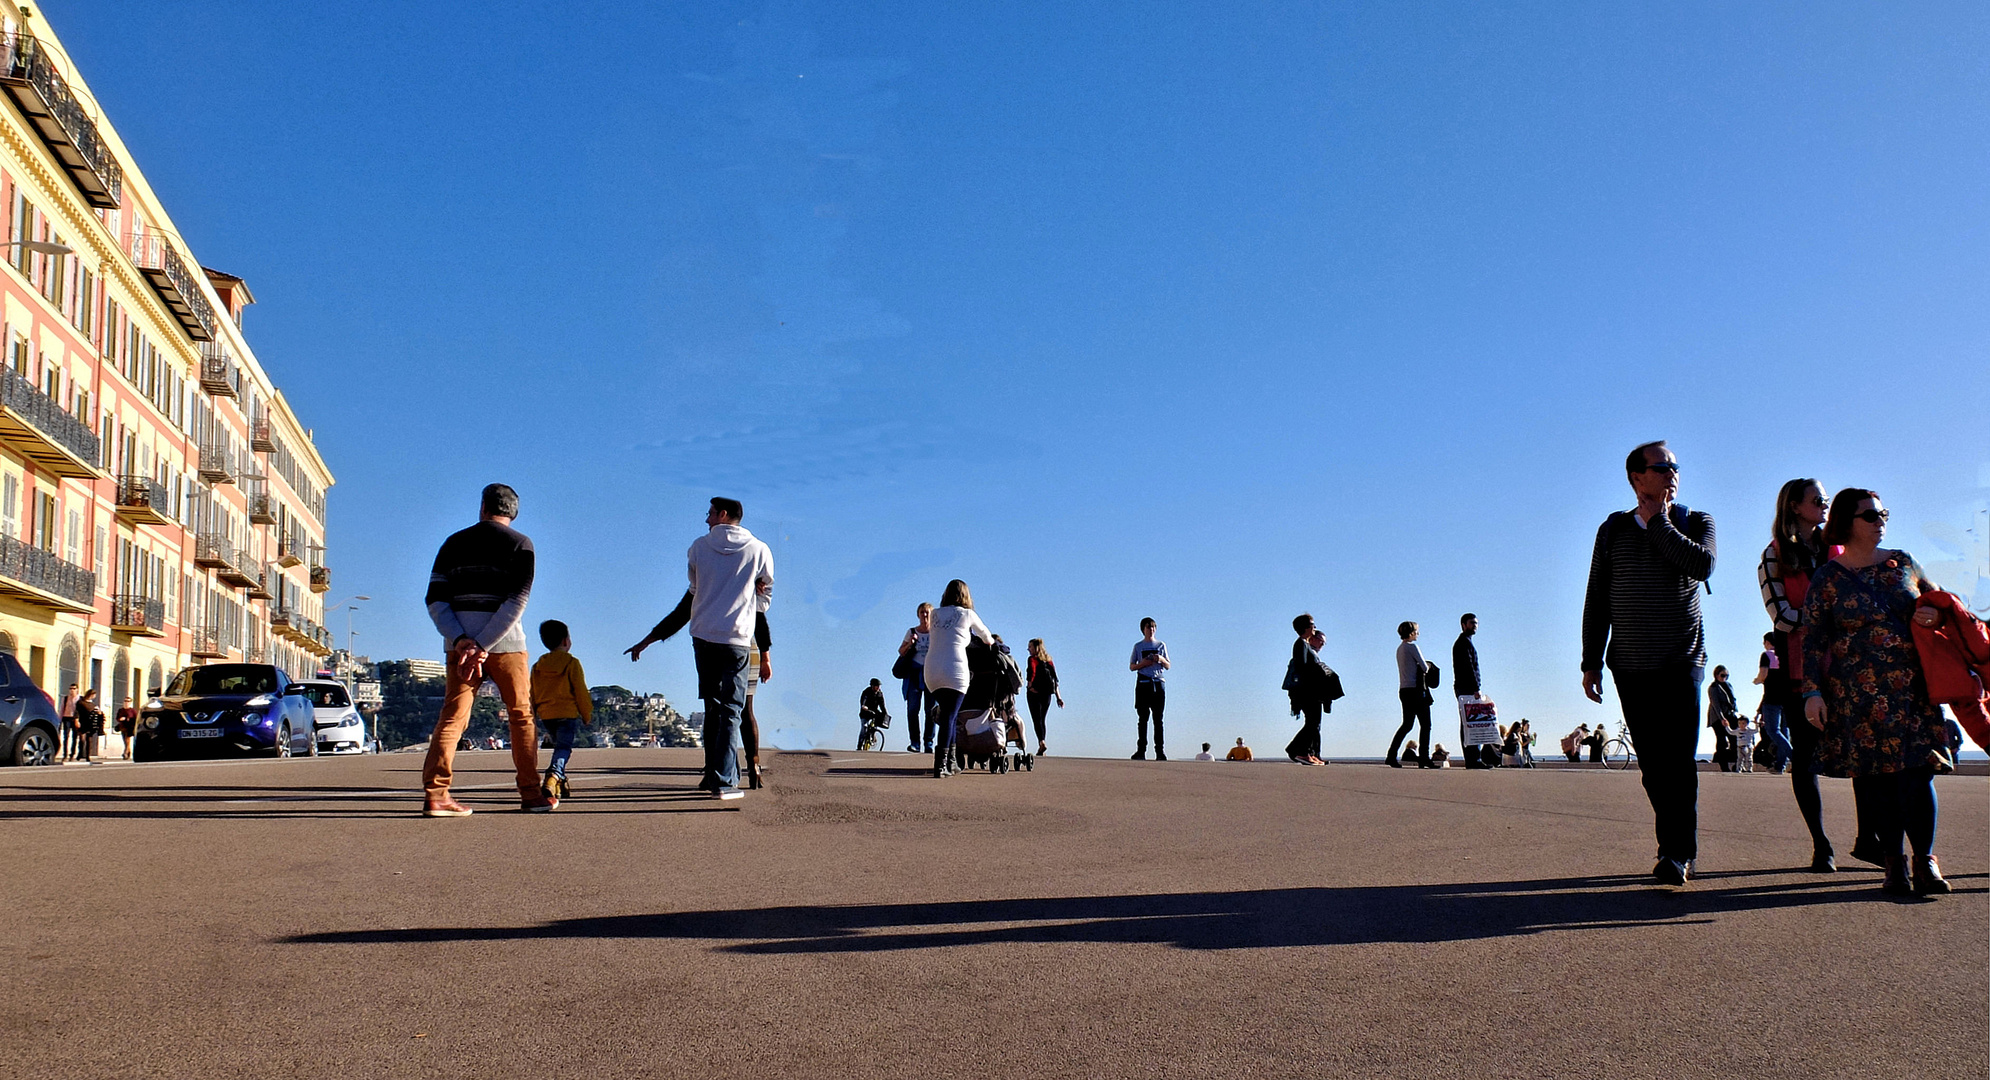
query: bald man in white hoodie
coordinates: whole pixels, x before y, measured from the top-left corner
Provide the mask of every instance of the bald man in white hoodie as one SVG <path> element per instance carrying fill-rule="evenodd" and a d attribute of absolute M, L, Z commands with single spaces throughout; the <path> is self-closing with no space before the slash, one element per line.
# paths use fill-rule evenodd
<path fill-rule="evenodd" d="M 692 543 L 687 553 L 689 587 L 680 606 L 627 653 L 636 661 L 647 646 L 666 639 L 689 624 L 705 714 L 703 737 L 706 755 L 705 774 L 698 786 L 720 799 L 740 799 L 738 758 L 732 742 L 740 724 L 746 693 L 746 664 L 756 627 L 756 617 L 768 609 L 773 583 L 773 561 L 768 547 L 741 526 L 743 507 L 737 500 L 714 497 L 707 517 L 708 533 Z M 763 670 L 771 665 L 763 658 Z"/>

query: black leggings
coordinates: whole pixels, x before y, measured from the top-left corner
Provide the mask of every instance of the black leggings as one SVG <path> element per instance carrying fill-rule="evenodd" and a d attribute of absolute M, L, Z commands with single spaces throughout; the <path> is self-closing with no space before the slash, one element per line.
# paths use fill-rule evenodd
<path fill-rule="evenodd" d="M 759 756 L 759 733 L 753 710 L 754 695 L 750 693 L 745 696 L 740 727 L 741 738 L 745 761 L 750 764 L 757 763 Z"/>
<path fill-rule="evenodd" d="M 1877 833 L 1881 856 L 1891 858 L 1901 855 L 1903 838 L 1910 844 L 1916 856 L 1932 856 L 1938 812 L 1938 802 L 1933 783 L 1933 769 L 1926 767 L 1853 778 L 1853 791 L 1864 823 Z"/>
<path fill-rule="evenodd" d="M 1053 695 L 1029 693 L 1026 697 L 1027 705 L 1031 715 L 1035 733 L 1039 746 L 1046 745 L 1046 719 Z"/>
<path fill-rule="evenodd" d="M 1810 832 L 1816 854 L 1833 855 L 1833 848 L 1822 824 L 1821 795 L 1815 765 L 1816 746 L 1819 733 L 1802 716 L 1801 698 L 1792 712 L 1786 704 L 1786 726 L 1791 737 L 1792 747 L 1789 769 L 1793 794 L 1805 823 Z"/>
<path fill-rule="evenodd" d="M 962 692 L 949 689 L 938 689 L 930 692 L 937 703 L 937 735 L 934 741 L 934 766 L 936 773 L 943 766 L 951 767 L 955 744 L 955 733 L 956 721 L 963 699 Z"/>

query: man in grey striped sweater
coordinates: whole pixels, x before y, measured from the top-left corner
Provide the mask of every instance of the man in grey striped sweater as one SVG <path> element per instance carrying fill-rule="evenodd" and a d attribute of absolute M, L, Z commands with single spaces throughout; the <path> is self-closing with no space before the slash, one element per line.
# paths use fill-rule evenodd
<path fill-rule="evenodd" d="M 1601 704 L 1606 662 L 1616 685 L 1625 722 L 1636 748 L 1643 783 L 1654 812 L 1659 857 L 1652 874 L 1662 883 L 1681 886 L 1691 875 L 1696 856 L 1698 704 L 1706 657 L 1699 589 L 1711 576 L 1715 558 L 1715 530 L 1711 516 L 1675 504 L 1679 463 L 1663 441 L 1637 446 L 1626 459 L 1627 476 L 1638 500 L 1635 510 L 1612 513 L 1597 531 L 1584 608 L 1582 678 L 1585 695 Z"/>

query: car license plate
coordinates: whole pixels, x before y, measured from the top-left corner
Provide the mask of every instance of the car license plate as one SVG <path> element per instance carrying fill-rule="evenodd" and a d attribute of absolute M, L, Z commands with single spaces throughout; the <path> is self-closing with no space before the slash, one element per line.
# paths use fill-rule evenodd
<path fill-rule="evenodd" d="M 179 738 L 194 738 L 221 737 L 223 733 L 219 729 L 209 728 L 191 728 L 179 730 Z"/>

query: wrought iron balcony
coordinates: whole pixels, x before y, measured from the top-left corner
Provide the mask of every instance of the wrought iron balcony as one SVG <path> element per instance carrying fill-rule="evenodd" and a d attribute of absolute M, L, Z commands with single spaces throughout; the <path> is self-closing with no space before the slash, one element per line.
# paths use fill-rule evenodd
<path fill-rule="evenodd" d="M 217 627 L 206 627 L 188 628 L 183 635 L 189 652 L 195 659 L 221 659 L 227 657 L 227 650 L 222 647 L 220 634 Z"/>
<path fill-rule="evenodd" d="M 257 581 L 259 572 L 252 560 L 247 549 L 230 547 L 226 551 L 227 561 L 214 569 L 216 579 L 234 587 L 247 588 Z"/>
<path fill-rule="evenodd" d="M 202 443 L 198 448 L 198 457 L 197 471 L 201 479 L 211 484 L 233 484 L 236 478 L 236 467 L 231 447 L 222 442 Z"/>
<path fill-rule="evenodd" d="M 315 565 L 310 568 L 309 579 L 309 588 L 316 593 L 324 593 L 329 591 L 331 587 L 331 571 L 329 567 L 324 565 Z"/>
<path fill-rule="evenodd" d="M 274 500 L 265 488 L 251 488 L 248 497 L 248 517 L 253 524 L 272 525 L 277 523 Z"/>
<path fill-rule="evenodd" d="M 54 475 L 67 478 L 90 478 L 100 475 L 95 465 L 101 449 L 99 439 L 82 420 L 76 418 L 11 368 L 0 367 L 0 440 Z"/>
<path fill-rule="evenodd" d="M 128 476 L 117 477 L 116 498 L 116 513 L 129 522 L 162 525 L 173 521 L 170 490 L 149 476 Z"/>
<path fill-rule="evenodd" d="M 283 537 L 277 543 L 278 565 L 285 568 L 298 566 L 303 562 L 303 544 L 294 537 Z"/>
<path fill-rule="evenodd" d="M 215 315 L 199 286 L 198 280 L 167 237 L 155 231 L 147 230 L 132 236 L 132 259 L 192 340 L 206 342 L 214 340 Z"/>
<path fill-rule="evenodd" d="M 272 606 L 269 611 L 269 621 L 273 632 L 287 638 L 292 631 L 293 622 L 297 617 L 296 613 L 289 608 Z"/>
<path fill-rule="evenodd" d="M 47 50 L 33 36 L 17 33 L 0 34 L 0 83 L 90 205 L 107 209 L 120 206 L 123 180 L 121 169 L 99 133 L 96 122 L 69 89 Z"/>
<path fill-rule="evenodd" d="M 244 646 L 242 650 L 242 662 L 247 663 L 271 663 L 270 650 L 268 644 L 253 644 Z"/>
<path fill-rule="evenodd" d="M 232 566 L 234 557 L 232 547 L 225 538 L 219 534 L 208 533 L 198 535 L 196 539 L 194 561 L 197 567 L 212 569 L 218 569 Z"/>
<path fill-rule="evenodd" d="M 129 633 L 138 636 L 156 637 L 163 636 L 165 631 L 165 610 L 163 601 L 139 595 L 121 595 L 114 597 L 112 604 L 111 627 L 112 631 Z"/>
<path fill-rule="evenodd" d="M 63 611 L 87 613 L 95 611 L 95 575 L 87 569 L 71 564 L 40 548 L 23 542 L 10 535 L 0 535 L 0 594 Z"/>
<path fill-rule="evenodd" d="M 246 594 L 250 599 L 269 600 L 274 598 L 274 586 L 280 572 L 273 566 L 265 565 L 254 569 L 251 582 L 247 588 Z"/>
<path fill-rule="evenodd" d="M 201 344 L 200 383 L 203 390 L 216 397 L 239 398 L 241 377 L 239 366 L 219 342 L 209 341 Z"/>
<path fill-rule="evenodd" d="M 251 423 L 251 445 L 253 450 L 260 452 L 274 453 L 277 449 L 272 422 L 267 418 L 256 418 Z"/>

